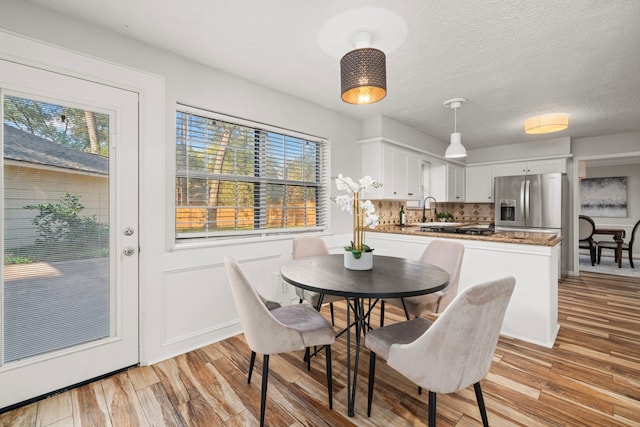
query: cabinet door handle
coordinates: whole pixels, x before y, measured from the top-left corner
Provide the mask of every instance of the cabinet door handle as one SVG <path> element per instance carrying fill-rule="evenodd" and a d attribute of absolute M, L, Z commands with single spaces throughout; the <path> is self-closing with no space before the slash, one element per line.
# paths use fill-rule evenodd
<path fill-rule="evenodd" d="M 408 195 L 413 196 L 413 193 L 408 193 Z"/>

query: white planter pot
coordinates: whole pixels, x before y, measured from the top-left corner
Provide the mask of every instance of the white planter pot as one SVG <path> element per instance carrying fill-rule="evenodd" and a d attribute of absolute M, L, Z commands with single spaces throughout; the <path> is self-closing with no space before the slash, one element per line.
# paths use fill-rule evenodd
<path fill-rule="evenodd" d="M 344 264 L 345 268 L 352 270 L 371 270 L 373 266 L 373 252 L 363 252 L 360 258 L 356 259 L 350 251 L 344 251 Z"/>

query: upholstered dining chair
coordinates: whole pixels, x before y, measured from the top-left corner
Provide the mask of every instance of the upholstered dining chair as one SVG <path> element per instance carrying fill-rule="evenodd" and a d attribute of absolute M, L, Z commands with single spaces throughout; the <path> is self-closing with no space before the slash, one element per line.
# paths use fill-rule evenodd
<path fill-rule="evenodd" d="M 322 238 L 315 236 L 301 236 L 293 239 L 293 248 L 292 257 L 295 259 L 303 257 L 327 255 L 331 252 Z M 306 290 L 296 287 L 296 294 L 299 298 L 301 302 L 306 301 L 310 303 L 316 310 L 320 311 L 321 306 L 328 303 L 330 307 L 331 323 L 335 326 L 334 309 L 333 303 L 344 299 L 343 297 L 332 295 L 324 295 L 320 293 Z"/>
<path fill-rule="evenodd" d="M 583 215 L 579 215 L 579 249 L 589 249 L 591 264 L 592 266 L 595 265 L 596 259 L 596 244 L 593 239 L 593 235 L 595 230 L 595 224 L 592 218 L 588 216 Z"/>
<path fill-rule="evenodd" d="M 367 332 L 364 345 L 370 350 L 370 359 L 367 415 L 370 416 L 373 396 L 376 357 L 381 357 L 392 368 L 421 387 L 429 390 L 428 403 L 428 426 L 434 427 L 436 419 L 436 394 L 457 392 L 473 384 L 483 424 L 488 427 L 488 420 L 479 382 L 489 371 L 508 303 L 515 287 L 515 277 L 508 276 L 503 278 L 474 285 L 461 292 L 435 321 L 419 318 L 394 324 Z"/>
<path fill-rule="evenodd" d="M 264 425 L 268 379 L 269 361 L 269 355 L 274 354 L 306 349 L 312 346 L 325 346 L 326 352 L 326 366 L 329 408 L 332 408 L 331 344 L 335 341 L 335 333 L 328 321 L 323 317 L 311 306 L 304 304 L 287 305 L 269 310 L 265 304 L 265 299 L 255 290 L 235 259 L 230 256 L 225 256 L 224 262 L 234 301 L 245 338 L 252 352 L 248 376 L 248 383 L 250 383 L 257 352 L 263 354 L 262 384 L 261 395 L 260 426 Z"/>
<path fill-rule="evenodd" d="M 410 316 L 419 317 L 427 313 L 440 313 L 444 310 L 457 294 L 461 267 L 465 249 L 463 244 L 448 240 L 438 239 L 431 242 L 424 250 L 419 259 L 420 262 L 437 266 L 445 270 L 450 275 L 449 284 L 444 290 L 429 294 L 419 296 L 404 298 L 404 307 L 402 299 L 386 299 L 381 301 L 380 326 L 384 326 L 384 317 L 385 303 L 389 303 L 400 308 L 406 307 L 407 319 L 409 321 Z"/>
<path fill-rule="evenodd" d="M 633 257 L 633 247 L 636 235 L 640 227 L 640 219 L 634 226 L 631 233 L 631 236 L 628 242 L 622 242 L 622 252 L 627 251 L 628 253 L 629 262 L 631 267 L 634 268 Z M 610 241 L 597 241 L 597 263 L 600 264 L 602 249 L 610 249 L 614 250 L 614 255 L 617 248 L 617 243 L 609 240 Z M 616 256 L 615 262 L 618 261 Z"/>

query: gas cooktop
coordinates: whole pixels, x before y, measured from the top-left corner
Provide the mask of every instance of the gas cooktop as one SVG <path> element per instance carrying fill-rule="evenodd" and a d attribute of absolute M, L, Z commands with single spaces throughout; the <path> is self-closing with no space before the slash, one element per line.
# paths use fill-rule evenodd
<path fill-rule="evenodd" d="M 440 226 L 429 226 L 421 226 L 419 231 L 432 232 L 447 233 L 454 234 L 477 235 L 490 235 L 494 234 L 494 227 L 480 227 L 468 226 L 462 227 Z"/>

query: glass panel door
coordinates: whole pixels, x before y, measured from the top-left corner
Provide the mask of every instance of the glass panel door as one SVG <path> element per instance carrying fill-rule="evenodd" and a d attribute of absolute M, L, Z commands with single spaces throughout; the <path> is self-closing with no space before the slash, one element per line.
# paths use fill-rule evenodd
<path fill-rule="evenodd" d="M 66 76 L 0 60 L 0 72 L 11 77 L 0 89 L 2 101 L 2 249 L 4 260 L 2 268 L 0 382 L 10 386 L 0 389 L 0 408 L 137 363 L 138 359 L 137 318 L 137 94 Z"/>

